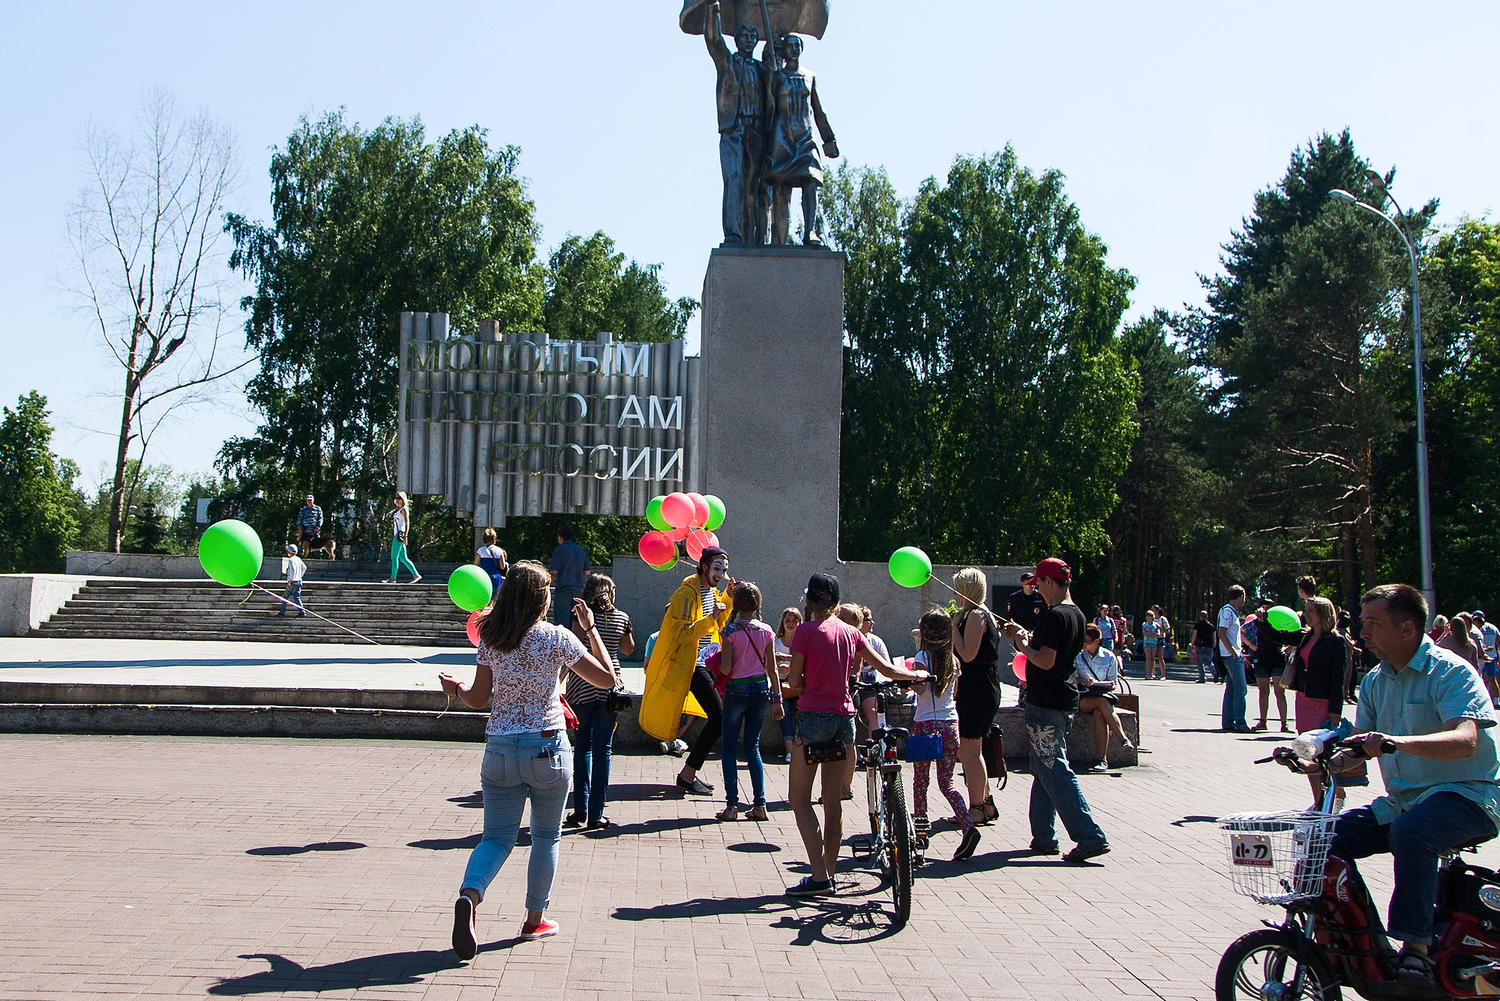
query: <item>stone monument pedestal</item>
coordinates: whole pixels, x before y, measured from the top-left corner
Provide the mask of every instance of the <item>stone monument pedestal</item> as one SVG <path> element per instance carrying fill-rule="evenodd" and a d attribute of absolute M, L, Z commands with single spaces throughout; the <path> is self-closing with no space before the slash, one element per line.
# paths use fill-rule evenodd
<path fill-rule="evenodd" d="M 808 575 L 816 570 L 838 570 L 844 256 L 819 248 L 720 248 L 712 251 L 704 283 L 699 393 L 694 418 L 699 430 L 698 490 L 722 497 L 728 515 L 718 535 L 731 557 L 731 574 L 760 585 L 769 622 L 787 605 L 799 605 Z"/>

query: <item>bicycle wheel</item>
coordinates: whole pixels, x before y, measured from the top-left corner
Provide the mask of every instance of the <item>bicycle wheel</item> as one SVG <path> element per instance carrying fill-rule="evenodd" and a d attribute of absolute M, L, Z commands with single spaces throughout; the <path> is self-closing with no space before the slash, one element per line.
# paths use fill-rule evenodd
<path fill-rule="evenodd" d="M 912 823 L 906 807 L 900 773 L 896 771 L 886 777 L 884 803 L 890 861 L 890 877 L 895 911 L 895 927 L 902 928 L 909 921 L 914 864 Z"/>
<path fill-rule="evenodd" d="M 1322 955 L 1313 947 L 1305 963 L 1299 962 L 1299 945 L 1293 935 L 1280 929 L 1264 928 L 1245 934 L 1230 945 L 1219 964 L 1215 981 L 1215 1001 L 1256 1001 L 1268 997 L 1290 997 L 1289 987 L 1300 969 L 1301 989 L 1297 996 L 1308 1001 L 1341 1001 L 1342 993 L 1339 984 Z"/>
<path fill-rule="evenodd" d="M 882 802 L 882 783 L 872 779 L 868 781 L 869 802 L 870 838 L 870 849 L 869 860 L 879 868 L 883 876 L 889 876 L 889 864 L 885 848 L 886 834 L 884 812 Z"/>

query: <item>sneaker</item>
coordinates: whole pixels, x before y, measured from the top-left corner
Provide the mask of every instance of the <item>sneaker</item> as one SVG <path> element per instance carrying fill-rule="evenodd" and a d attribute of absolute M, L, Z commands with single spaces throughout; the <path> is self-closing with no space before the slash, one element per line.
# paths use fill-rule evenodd
<path fill-rule="evenodd" d="M 1063 857 L 1063 861 L 1075 864 L 1079 864 L 1106 854 L 1111 851 L 1111 847 L 1106 841 L 1092 845 L 1077 845 Z"/>
<path fill-rule="evenodd" d="M 766 805 L 762 803 L 753 806 L 745 815 L 745 820 L 763 822 L 768 821 L 768 815 Z"/>
<path fill-rule="evenodd" d="M 668 755 L 674 755 L 674 750 L 673 744 L 666 741 L 660 741 L 659 746 L 661 753 Z"/>
<path fill-rule="evenodd" d="M 473 960 L 477 954 L 477 936 L 475 926 L 475 909 L 473 900 L 468 895 L 459 895 L 454 906 L 454 922 L 452 936 L 453 949 L 460 960 L 465 961 Z"/>
<path fill-rule="evenodd" d="M 1055 856 L 1060 854 L 1060 846 L 1055 843 L 1042 843 L 1032 840 L 1029 846 L 1029 853 L 1033 855 Z"/>
<path fill-rule="evenodd" d="M 676 780 L 676 786 L 687 793 L 695 795 L 711 795 L 715 788 L 698 777 L 688 780 L 679 776 Z"/>
<path fill-rule="evenodd" d="M 563 826 L 569 828 L 575 828 L 583 826 L 586 820 L 585 814 L 575 812 L 567 816 L 563 822 Z"/>
<path fill-rule="evenodd" d="M 586 831 L 606 830 L 612 826 L 612 821 L 607 818 L 602 817 L 596 820 L 589 820 L 585 826 Z"/>
<path fill-rule="evenodd" d="M 974 853 L 981 838 L 979 830 L 975 827 L 971 827 L 964 834 L 960 844 L 952 859 L 954 861 L 961 861 L 970 858 Z"/>
<path fill-rule="evenodd" d="M 671 753 L 675 756 L 681 756 L 686 754 L 689 749 L 689 745 L 683 740 L 679 738 L 672 741 L 672 749 Z"/>
<path fill-rule="evenodd" d="M 833 879 L 816 880 L 809 876 L 803 878 L 800 882 L 791 887 L 786 891 L 789 896 L 802 897 L 809 897 L 829 894 L 834 891 L 834 883 Z"/>
<path fill-rule="evenodd" d="M 551 937 L 557 935 L 559 928 L 558 924 L 544 917 L 538 923 L 523 923 L 520 933 L 522 939 L 533 941 Z"/>
<path fill-rule="evenodd" d="M 415 584 L 419 582 L 424 578 L 419 574 L 414 576 L 410 582 L 411 584 Z M 553 933 L 555 934 L 555 929 Z"/>

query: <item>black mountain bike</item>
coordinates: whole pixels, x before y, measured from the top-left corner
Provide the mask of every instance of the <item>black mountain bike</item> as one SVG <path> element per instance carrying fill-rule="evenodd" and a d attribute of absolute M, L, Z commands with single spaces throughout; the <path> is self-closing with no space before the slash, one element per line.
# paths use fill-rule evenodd
<path fill-rule="evenodd" d="M 895 928 L 903 927 L 909 921 L 915 854 L 915 831 L 905 800 L 902 768 L 896 741 L 909 735 L 906 729 L 886 726 L 886 700 L 899 689 L 900 683 L 891 680 L 859 685 L 856 694 L 856 705 L 872 695 L 877 698 L 878 712 L 877 725 L 860 747 L 864 758 L 863 768 L 866 774 L 871 834 L 871 858 L 891 888 L 895 912 Z"/>

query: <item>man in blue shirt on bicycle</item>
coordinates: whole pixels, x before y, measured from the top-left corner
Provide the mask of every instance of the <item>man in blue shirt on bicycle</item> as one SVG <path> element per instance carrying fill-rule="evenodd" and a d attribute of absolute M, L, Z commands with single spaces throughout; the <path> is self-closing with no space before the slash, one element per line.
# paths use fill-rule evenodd
<path fill-rule="evenodd" d="M 1429 609 L 1422 594 L 1408 584 L 1391 584 L 1374 587 L 1362 598 L 1363 641 L 1382 660 L 1361 682 L 1353 740 L 1360 740 L 1364 755 L 1378 759 L 1387 793 L 1368 806 L 1346 811 L 1336 821 L 1330 852 L 1348 861 L 1388 852 L 1393 856 L 1395 884 L 1389 911 L 1389 935 L 1403 944 L 1396 975 L 1405 980 L 1432 981 L 1432 967 L 1427 954 L 1432 939 L 1440 854 L 1495 837 L 1500 823 L 1500 753 L 1493 728 L 1497 721 L 1488 695 L 1469 663 L 1436 646 L 1425 633 Z"/>

